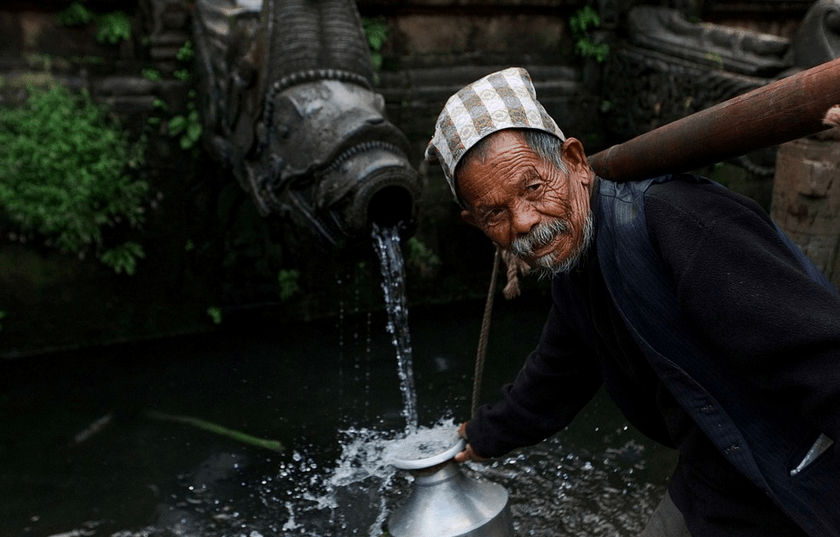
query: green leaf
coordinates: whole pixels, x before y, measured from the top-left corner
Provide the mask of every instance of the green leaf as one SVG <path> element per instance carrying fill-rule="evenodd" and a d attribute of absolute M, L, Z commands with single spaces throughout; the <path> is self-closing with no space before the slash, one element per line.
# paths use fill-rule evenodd
<path fill-rule="evenodd" d="M 213 433 L 253 446 L 267 449 L 278 452 L 282 452 L 285 449 L 281 442 L 275 440 L 259 438 L 238 430 L 234 430 L 206 420 L 191 416 L 168 414 L 156 411 L 149 411 L 145 414 L 152 419 L 174 422 L 187 425 Z"/>
<path fill-rule="evenodd" d="M 192 41 L 188 40 L 184 44 L 179 50 L 176 55 L 176 59 L 179 61 L 186 62 L 192 61 L 194 57 L 194 50 Z"/>
<path fill-rule="evenodd" d="M 177 136 L 186 128 L 187 124 L 187 118 L 181 115 L 176 115 L 171 118 L 168 123 L 168 131 L 171 136 Z"/>
<path fill-rule="evenodd" d="M 285 270 L 286 269 L 278 271 L 278 282 L 281 301 L 286 301 L 296 294 L 299 290 L 299 284 L 298 284 L 300 275 L 299 271 L 293 269 Z"/>
<path fill-rule="evenodd" d="M 195 144 L 199 141 L 203 131 L 202 125 L 199 123 L 190 123 L 187 129 L 187 135 Z"/>
<path fill-rule="evenodd" d="M 129 275 L 134 275 L 136 268 L 138 258 L 144 258 L 145 256 L 142 246 L 134 242 L 127 242 L 118 246 L 103 253 L 100 259 L 103 263 L 111 267 L 118 273 L 124 272 Z"/>
<path fill-rule="evenodd" d="M 116 11 L 115 12 L 104 14 L 98 18 L 97 23 L 96 40 L 100 43 L 116 44 L 123 40 L 128 40 L 131 36 L 131 20 L 123 11 Z"/>
<path fill-rule="evenodd" d="M 370 48 L 373 51 L 380 51 L 388 39 L 388 27 L 385 19 L 380 17 L 376 19 L 366 18 L 362 18 L 363 29 Z"/>
<path fill-rule="evenodd" d="M 163 79 L 162 74 L 158 70 L 151 68 L 144 68 L 142 71 L 142 76 L 148 80 L 153 81 L 159 81 Z M 159 99 L 155 99 L 154 104 L 157 108 L 157 103 L 163 103 L 165 108 L 165 103 Z"/>
<path fill-rule="evenodd" d="M 207 308 L 206 312 L 208 316 L 210 316 L 213 323 L 217 325 L 222 323 L 222 311 L 220 307 L 212 306 Z"/>
<path fill-rule="evenodd" d="M 72 3 L 68 8 L 60 12 L 56 15 L 57 21 L 61 24 L 67 26 L 73 26 L 86 24 L 92 21 L 94 17 L 93 13 L 89 10 L 81 3 L 77 1 Z"/>

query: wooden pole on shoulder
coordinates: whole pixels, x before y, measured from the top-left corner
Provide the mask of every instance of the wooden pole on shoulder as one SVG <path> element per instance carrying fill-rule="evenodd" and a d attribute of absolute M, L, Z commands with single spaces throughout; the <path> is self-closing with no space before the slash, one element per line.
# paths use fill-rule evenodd
<path fill-rule="evenodd" d="M 840 58 L 839 58 L 759 88 L 655 129 L 649 132 L 588 157 L 589 163 L 599 176 L 616 181 L 639 180 L 663 174 L 684 172 L 813 134 L 828 128 L 822 121 L 830 107 L 840 104 Z"/>

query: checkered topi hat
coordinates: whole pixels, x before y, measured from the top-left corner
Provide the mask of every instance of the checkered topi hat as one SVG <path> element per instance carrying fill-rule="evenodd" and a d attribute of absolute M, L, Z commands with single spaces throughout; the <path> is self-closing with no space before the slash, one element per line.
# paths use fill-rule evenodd
<path fill-rule="evenodd" d="M 554 121 L 536 99 L 536 93 L 528 72 L 524 68 L 512 67 L 488 75 L 466 86 L 449 98 L 437 120 L 435 132 L 426 150 L 425 157 L 428 162 L 439 162 L 443 169 L 445 177 L 456 200 L 460 202 L 454 183 L 454 170 L 465 153 L 480 140 L 496 131 L 511 128 L 530 128 L 544 131 L 556 136 L 561 140 L 565 140 L 565 136 Z"/>

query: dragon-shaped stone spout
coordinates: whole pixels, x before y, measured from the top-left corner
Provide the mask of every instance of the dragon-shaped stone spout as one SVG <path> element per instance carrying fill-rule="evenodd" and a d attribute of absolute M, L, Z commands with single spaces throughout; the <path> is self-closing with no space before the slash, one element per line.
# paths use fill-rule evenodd
<path fill-rule="evenodd" d="M 351 0 L 199 0 L 196 5 L 196 47 L 198 59 L 207 78 L 201 85 L 206 89 L 203 110 L 211 151 L 230 167 L 243 188 L 251 193 L 262 215 L 279 214 L 300 228 L 313 232 L 323 245 L 341 245 L 369 238 L 370 223 L 391 224 L 402 222 L 410 232 L 416 223 L 418 199 L 422 190 L 417 173 L 408 161 L 409 145 L 403 133 L 386 119 L 383 97 L 373 88 L 374 72 L 357 8 Z"/>

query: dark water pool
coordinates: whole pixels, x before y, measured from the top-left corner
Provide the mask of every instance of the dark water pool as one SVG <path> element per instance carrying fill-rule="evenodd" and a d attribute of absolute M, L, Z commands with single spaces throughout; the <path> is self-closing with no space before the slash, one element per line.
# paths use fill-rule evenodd
<path fill-rule="evenodd" d="M 267 318 L 230 317 L 218 332 L 0 362 L 0 536 L 169 536 L 368 535 L 385 495 L 385 505 L 398 501 L 408 485 L 399 475 L 384 494 L 377 482 L 332 498 L 336 505 L 318 505 L 326 474 L 332 472 L 355 431 L 399 431 L 405 427 L 393 350 L 382 313 L 344 314 L 337 319 L 276 326 Z M 571 428 L 537 447 L 519 450 L 494 464 L 465 467 L 469 475 L 492 479 L 508 487 L 518 535 L 634 535 L 660 498 L 673 463 L 671 453 L 656 447 L 627 427 L 610 402 L 599 395 Z M 456 305 L 412 308 L 409 317 L 420 423 L 426 426 L 446 417 L 460 422 L 467 416 L 482 303 L 470 302 Z M 483 399 L 492 400 L 504 380 L 512 377 L 539 336 L 548 300 L 536 294 L 509 302 L 500 300 L 495 308 Z M 284 444 L 285 450 L 277 453 L 183 424 L 155 419 L 149 411 L 194 417 Z"/>

